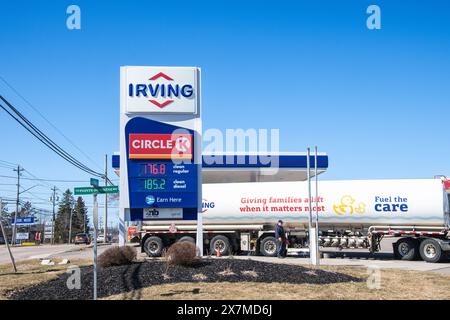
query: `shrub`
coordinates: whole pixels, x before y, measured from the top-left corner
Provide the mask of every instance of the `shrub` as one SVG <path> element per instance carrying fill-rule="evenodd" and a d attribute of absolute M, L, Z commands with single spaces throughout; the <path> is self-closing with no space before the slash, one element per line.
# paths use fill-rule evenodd
<path fill-rule="evenodd" d="M 122 247 L 113 247 L 106 250 L 101 254 L 99 255 L 98 259 L 98 263 L 100 267 L 118 266 L 119 265 L 131 264 L 135 259 L 137 255 L 135 248 L 128 246 L 124 246 Z"/>
<path fill-rule="evenodd" d="M 193 243 L 186 241 L 178 242 L 171 245 L 168 249 L 165 255 L 166 259 L 168 265 L 176 265 L 191 266 L 197 262 L 196 251 L 196 247 Z"/>

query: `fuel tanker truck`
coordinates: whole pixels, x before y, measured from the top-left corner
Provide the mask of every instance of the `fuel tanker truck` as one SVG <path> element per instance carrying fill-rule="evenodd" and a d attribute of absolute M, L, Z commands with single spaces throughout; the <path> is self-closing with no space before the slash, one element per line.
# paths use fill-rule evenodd
<path fill-rule="evenodd" d="M 323 248 L 366 248 L 372 253 L 380 250 L 380 244 L 384 237 L 394 237 L 398 239 L 393 245 L 394 254 L 397 258 L 405 260 L 422 259 L 429 262 L 438 262 L 450 252 L 449 226 L 450 220 L 449 201 L 441 180 L 437 179 L 407 179 L 397 180 L 319 181 L 318 186 L 318 197 L 308 198 L 308 182 L 263 182 L 203 184 L 203 220 L 205 253 L 225 255 L 245 251 L 268 256 L 276 256 L 276 240 L 274 236 L 274 227 L 278 220 L 283 220 L 289 244 L 288 249 L 308 248 L 308 227 L 310 200 L 314 219 L 317 211 L 319 226 L 319 245 Z M 146 217 L 139 227 L 134 229 L 139 236 L 142 248 L 149 256 L 159 256 L 168 246 L 177 241 L 188 241 L 195 242 L 196 230 L 196 221 L 172 220 L 165 220 L 158 216 L 158 209 L 154 209 L 153 214 Z M 313 196 L 315 188 L 312 181 Z"/>

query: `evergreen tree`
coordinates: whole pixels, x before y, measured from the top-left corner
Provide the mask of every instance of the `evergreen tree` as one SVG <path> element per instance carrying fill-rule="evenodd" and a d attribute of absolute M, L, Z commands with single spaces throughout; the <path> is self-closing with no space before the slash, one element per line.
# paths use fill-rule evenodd
<path fill-rule="evenodd" d="M 18 218 L 27 217 L 31 217 L 35 216 L 35 210 L 32 205 L 31 202 L 27 201 L 22 205 L 21 205 L 17 215 Z M 6 219 L 7 218 L 9 218 L 9 222 L 7 223 L 11 224 L 12 219 L 14 219 L 15 215 L 15 210 L 10 213 L 6 213 L 3 217 Z M 15 203 L 14 201 L 14 205 L 15 207 Z"/>
<path fill-rule="evenodd" d="M 11 224 L 12 219 L 14 216 L 14 212 L 9 212 L 7 205 L 7 203 L 3 202 L 3 206 L 1 214 L 2 220 L 4 224 L 5 227 L 9 227 Z"/>
<path fill-rule="evenodd" d="M 75 206 L 72 221 L 72 235 L 76 235 L 78 233 L 85 233 L 83 232 L 89 233 L 89 220 L 87 216 L 88 211 L 85 205 L 85 203 L 82 197 L 78 197 Z"/>
<path fill-rule="evenodd" d="M 34 209 L 31 203 L 32 202 L 26 201 L 21 207 L 18 213 L 18 217 L 27 217 L 34 216 Z"/>
<path fill-rule="evenodd" d="M 1 213 L 0 219 L 2 219 L 2 222 L 5 229 L 5 232 L 7 236 L 9 241 L 10 241 L 11 235 L 11 227 L 10 227 L 12 215 L 8 211 L 8 209 L 5 203 L 3 203 L 3 205 L 0 215 Z M 0 229 L 0 234 L 3 238 L 4 236 Z"/>
<path fill-rule="evenodd" d="M 55 224 L 55 243 L 67 243 L 69 235 L 70 215 L 72 209 L 74 205 L 74 198 L 69 188 L 63 193 L 62 199 L 59 203 Z"/>

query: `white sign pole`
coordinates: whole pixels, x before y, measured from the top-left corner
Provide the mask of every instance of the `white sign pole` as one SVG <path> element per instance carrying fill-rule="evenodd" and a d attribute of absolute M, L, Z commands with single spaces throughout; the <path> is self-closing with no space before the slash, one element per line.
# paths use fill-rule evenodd
<path fill-rule="evenodd" d="M 309 218 L 308 222 L 309 228 L 309 246 L 310 262 L 312 265 L 316 265 L 317 254 L 317 244 L 316 240 L 317 238 L 316 234 L 317 230 L 316 229 L 312 224 L 312 209 L 311 180 L 310 171 L 311 167 L 310 162 L 310 148 L 307 148 L 307 170 L 308 192 L 308 196 Z"/>
<path fill-rule="evenodd" d="M 194 129 L 195 133 L 195 151 L 194 160 L 197 166 L 198 182 L 198 197 L 197 224 L 196 245 L 198 249 L 198 256 L 203 257 L 203 231 L 202 208 L 202 125 L 201 114 L 202 110 L 201 105 L 201 76 L 198 70 L 197 83 L 198 91 L 197 102 L 197 117 L 195 121 Z"/>
<path fill-rule="evenodd" d="M 315 218 L 316 238 L 315 236 L 316 244 L 316 266 L 320 266 L 320 261 L 319 240 L 319 224 L 318 197 L 318 149 L 316 145 L 315 147 L 315 199 L 315 205 L 316 213 Z"/>
<path fill-rule="evenodd" d="M 94 255 L 93 260 L 93 299 L 97 301 L 97 239 L 98 217 L 98 209 L 97 194 L 94 194 L 93 197 L 94 204 L 93 205 L 93 214 L 94 236 L 94 244 L 93 251 Z"/>

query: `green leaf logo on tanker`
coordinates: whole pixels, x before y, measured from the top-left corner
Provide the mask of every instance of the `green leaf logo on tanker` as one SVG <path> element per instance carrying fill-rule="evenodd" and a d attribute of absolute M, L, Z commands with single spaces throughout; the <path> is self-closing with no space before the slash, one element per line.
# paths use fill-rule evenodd
<path fill-rule="evenodd" d="M 358 202 L 356 205 L 356 201 L 352 196 L 348 195 L 345 195 L 341 197 L 340 203 L 336 204 L 333 205 L 333 211 L 337 214 L 341 216 L 345 214 L 354 214 L 352 213 L 362 214 L 366 212 L 366 204 L 363 202 Z"/>

